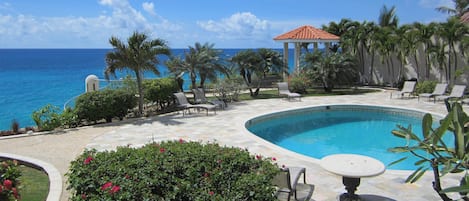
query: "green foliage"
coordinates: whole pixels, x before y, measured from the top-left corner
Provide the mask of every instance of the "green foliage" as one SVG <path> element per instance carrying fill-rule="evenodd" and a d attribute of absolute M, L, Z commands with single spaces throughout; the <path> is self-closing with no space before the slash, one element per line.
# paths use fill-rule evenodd
<path fill-rule="evenodd" d="M 212 200 L 275 200 L 274 194 L 275 189 L 270 182 L 279 169 L 271 163 L 272 159 L 259 156 L 251 156 L 247 150 L 236 148 L 223 147 L 212 143 L 202 144 L 198 142 L 187 142 L 180 140 L 148 144 L 141 148 L 118 147 L 116 151 L 98 152 L 94 150 L 87 150 L 72 162 L 68 174 L 68 189 L 72 190 L 71 200 Z"/>
<path fill-rule="evenodd" d="M 117 118 L 121 119 L 127 115 L 130 109 L 134 108 L 137 104 L 136 98 L 133 93 L 122 90 L 115 90 L 105 89 L 107 90 L 95 91 L 86 93 L 79 96 L 76 101 L 76 113 L 79 119 L 84 119 L 88 121 L 98 121 L 104 119 L 108 122 L 112 122 L 112 118 L 119 117 Z"/>
<path fill-rule="evenodd" d="M 460 103 L 454 103 L 448 106 L 449 113 L 440 121 L 440 125 L 436 128 L 432 128 L 433 120 L 431 114 L 426 114 L 422 121 L 422 136 L 413 133 L 411 127 L 407 128 L 399 126 L 397 130 L 392 131 L 392 135 L 402 138 L 407 139 L 407 146 L 395 147 L 389 150 L 396 152 L 409 152 L 418 157 L 420 159 L 415 164 L 419 167 L 405 180 L 412 183 L 418 180 L 428 168 L 424 166 L 429 164 L 434 173 L 434 181 L 432 185 L 435 190 L 443 200 L 451 200 L 446 194 L 446 192 L 469 192 L 469 182 L 467 172 L 469 165 L 469 138 L 466 137 L 469 135 L 469 116 L 464 112 Z M 461 179 L 460 186 L 449 188 L 443 191 L 440 180 L 448 173 L 460 173 L 465 172 Z M 444 135 L 452 135 L 454 140 L 451 144 L 447 144 L 443 141 Z M 467 197 L 464 193 L 460 196 Z M 415 142 L 415 145 L 409 142 Z M 399 162 L 405 159 L 400 159 Z M 423 153 L 417 151 L 423 151 Z"/>
<path fill-rule="evenodd" d="M 417 83 L 416 90 L 415 90 L 417 94 L 426 93 L 432 93 L 437 83 L 436 81 L 431 81 L 425 80 L 427 81 L 419 82 Z"/>
<path fill-rule="evenodd" d="M 289 87 L 292 92 L 304 94 L 306 93 L 306 89 L 309 87 L 311 82 L 309 78 L 303 73 L 298 73 L 300 74 L 296 74 L 290 79 L 289 83 Z"/>
<path fill-rule="evenodd" d="M 65 128 L 72 128 L 76 127 L 80 124 L 80 120 L 76 111 L 77 110 L 75 110 L 71 108 L 66 108 L 61 114 L 60 116 L 61 126 Z"/>
<path fill-rule="evenodd" d="M 32 118 L 33 120 L 36 124 L 39 130 L 46 131 L 55 130 L 53 129 L 57 128 L 61 126 L 61 118 L 59 113 L 60 109 L 56 106 L 50 105 L 52 104 L 47 104 L 47 105 L 37 110 L 32 113 Z"/>
<path fill-rule="evenodd" d="M 225 78 L 215 83 L 214 84 L 214 92 L 216 97 L 220 100 L 227 101 L 225 102 L 238 101 L 239 99 L 240 93 L 245 87 L 243 80 L 240 76 L 233 76 L 230 78 Z"/>
<path fill-rule="evenodd" d="M 21 176 L 21 172 L 18 168 L 18 162 L 15 160 L 8 160 L 6 161 L 0 161 L 0 200 L 4 201 L 15 200 L 19 199 L 19 194 L 18 190 L 19 184 L 19 177 Z"/>
<path fill-rule="evenodd" d="M 331 92 L 336 85 L 349 85 L 355 83 L 358 79 L 358 74 L 356 60 L 352 56 L 348 54 L 336 53 L 325 53 L 318 51 L 314 51 L 316 52 L 306 54 L 304 60 L 304 70 L 307 75 L 314 82 L 322 83 L 323 87 L 326 92 Z"/>
<path fill-rule="evenodd" d="M 178 91 L 178 85 L 175 79 L 171 78 L 162 78 L 160 79 L 146 80 L 143 82 L 144 92 L 146 94 L 145 98 L 149 101 L 157 104 L 160 108 L 162 110 L 173 102 L 173 93 Z"/>

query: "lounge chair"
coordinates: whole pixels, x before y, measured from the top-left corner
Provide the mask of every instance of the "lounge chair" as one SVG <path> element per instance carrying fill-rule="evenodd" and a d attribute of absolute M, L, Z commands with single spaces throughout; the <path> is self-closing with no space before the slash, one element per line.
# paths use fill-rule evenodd
<path fill-rule="evenodd" d="M 288 83 L 286 82 L 279 82 L 278 84 L 277 82 L 278 88 L 279 97 L 280 96 L 285 96 L 290 100 L 294 98 L 298 98 L 301 102 L 301 95 L 297 93 L 291 93 L 288 87 Z"/>
<path fill-rule="evenodd" d="M 464 97 L 466 86 L 464 85 L 454 85 L 449 95 L 441 95 L 434 97 L 438 100 L 456 99 L 462 99 Z"/>
<path fill-rule="evenodd" d="M 280 198 L 282 193 L 286 193 L 288 197 L 287 196 L 287 200 L 291 200 L 290 199 L 293 194 L 296 201 L 299 197 L 301 200 L 310 200 L 314 190 L 314 185 L 308 184 L 306 182 L 306 177 L 305 168 L 299 167 L 289 167 L 287 168 L 280 168 L 281 172 L 274 178 L 273 183 L 277 188 L 277 192 L 276 194 L 277 198 Z M 299 183 L 300 178 L 303 174 L 303 183 Z"/>
<path fill-rule="evenodd" d="M 413 94 L 416 86 L 416 82 L 414 81 L 405 81 L 402 90 L 394 92 L 392 92 L 390 98 L 392 98 L 392 95 L 395 94 L 400 95 L 401 98 L 403 98 L 405 94 L 408 94 L 409 96 Z"/>
<path fill-rule="evenodd" d="M 195 88 L 197 89 L 192 89 L 192 91 L 194 95 L 194 102 L 197 104 L 205 104 L 209 103 L 214 105 L 221 109 L 225 109 L 226 105 L 227 104 L 223 101 L 219 100 L 211 100 L 209 101 L 206 97 L 204 89 L 200 88 Z"/>
<path fill-rule="evenodd" d="M 205 109 L 207 112 L 207 116 L 209 111 L 209 110 L 213 110 L 216 115 L 216 107 L 215 105 L 207 104 L 193 104 L 189 103 L 186 96 L 181 92 L 177 92 L 179 93 L 174 93 L 175 98 L 176 97 L 178 105 L 176 106 L 183 111 L 183 117 L 186 111 L 190 112 L 190 109 Z"/>
<path fill-rule="evenodd" d="M 428 99 L 433 98 L 433 101 L 436 102 L 436 96 L 444 95 L 446 92 L 446 91 L 448 84 L 444 83 L 438 83 L 435 87 L 433 92 L 431 93 L 422 93 L 418 95 L 418 99 L 419 101 L 420 97 L 427 97 Z"/>

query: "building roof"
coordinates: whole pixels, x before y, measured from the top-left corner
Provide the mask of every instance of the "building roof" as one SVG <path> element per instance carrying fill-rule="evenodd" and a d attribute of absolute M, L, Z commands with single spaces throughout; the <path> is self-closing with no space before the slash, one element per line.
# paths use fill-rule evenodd
<path fill-rule="evenodd" d="M 280 35 L 274 38 L 274 40 L 278 41 L 287 42 L 339 42 L 340 38 L 340 37 L 317 28 L 313 27 L 314 26 L 305 25 L 288 32 Z"/>

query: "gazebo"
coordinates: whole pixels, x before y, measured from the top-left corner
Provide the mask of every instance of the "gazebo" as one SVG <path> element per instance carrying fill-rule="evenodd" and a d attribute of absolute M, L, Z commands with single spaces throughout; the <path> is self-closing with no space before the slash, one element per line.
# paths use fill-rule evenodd
<path fill-rule="evenodd" d="M 274 38 L 275 41 L 282 42 L 284 43 L 284 48 L 283 52 L 284 56 L 284 63 L 288 68 L 288 51 L 289 47 L 288 43 L 294 43 L 294 66 L 295 72 L 299 67 L 299 61 L 301 46 L 302 43 L 314 43 L 314 49 L 317 50 L 318 48 L 318 43 L 324 43 L 327 50 L 331 43 L 336 43 L 340 41 L 340 37 L 309 25 L 305 25 L 288 32 L 280 35 Z"/>

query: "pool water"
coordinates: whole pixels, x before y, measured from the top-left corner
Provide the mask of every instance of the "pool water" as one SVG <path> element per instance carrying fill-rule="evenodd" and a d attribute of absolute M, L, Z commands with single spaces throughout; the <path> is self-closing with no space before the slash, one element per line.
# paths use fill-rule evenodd
<path fill-rule="evenodd" d="M 388 151 L 389 148 L 406 145 L 406 140 L 392 135 L 391 131 L 398 128 L 396 125 L 407 127 L 412 124 L 412 129 L 415 134 L 421 135 L 422 131 L 421 126 L 421 119 L 425 113 L 391 108 L 377 107 L 353 106 L 327 106 L 329 107 L 312 108 L 279 113 L 256 118 L 249 121 L 246 125 L 247 129 L 258 136 L 277 145 L 295 152 L 318 159 L 331 154 L 347 153 L 364 155 L 376 158 L 386 165 L 405 156 L 411 157 L 404 161 L 389 167 L 387 169 L 412 170 L 416 169 L 414 163 L 418 159 L 408 153 L 393 153 Z"/>

